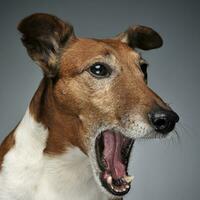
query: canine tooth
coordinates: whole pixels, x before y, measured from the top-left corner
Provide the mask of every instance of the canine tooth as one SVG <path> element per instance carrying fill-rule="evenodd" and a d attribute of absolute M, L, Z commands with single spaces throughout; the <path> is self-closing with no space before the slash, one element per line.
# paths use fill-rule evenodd
<path fill-rule="evenodd" d="M 127 185 L 125 186 L 127 190 L 130 186 L 128 185 Z"/>
<path fill-rule="evenodd" d="M 112 184 L 112 177 L 110 176 L 108 176 L 107 181 L 107 183 Z"/>
<path fill-rule="evenodd" d="M 131 181 L 135 178 L 132 176 L 124 176 L 125 181 L 128 183 L 133 182 Z"/>

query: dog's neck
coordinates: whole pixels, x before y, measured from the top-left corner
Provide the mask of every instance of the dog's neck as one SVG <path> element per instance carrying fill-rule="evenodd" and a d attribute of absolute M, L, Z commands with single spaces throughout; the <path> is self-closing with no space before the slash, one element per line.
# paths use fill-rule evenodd
<path fill-rule="evenodd" d="M 45 153 L 55 154 L 59 154 L 65 151 L 68 147 L 72 146 L 76 146 L 80 148 L 84 153 L 86 147 L 84 147 L 83 139 L 80 134 L 81 128 L 81 122 L 78 116 L 73 114 L 68 110 L 57 104 L 57 103 L 54 97 L 53 84 L 53 80 L 44 78 L 41 82 L 39 87 L 31 101 L 30 106 L 30 112 L 36 121 L 43 124 L 47 129 L 48 127 L 49 135 L 47 140 L 47 144 L 45 149 Z"/>
<path fill-rule="evenodd" d="M 4 167 L 0 178 L 0 185 L 5 185 L 0 191 L 0 196 L 4 196 L 7 199 L 12 199 L 13 195 L 16 199 L 27 200 L 27 199 L 34 200 L 43 200 L 50 199 L 54 200 L 58 199 L 63 200 L 95 200 L 93 199 L 102 200 L 108 200 L 108 198 L 100 189 L 94 179 L 92 171 L 88 157 L 77 147 L 70 146 L 65 152 L 56 155 L 52 155 L 44 152 L 49 132 L 41 123 L 36 122 L 34 118 L 31 115 L 28 109 L 23 119 L 20 123 L 15 132 L 15 145 L 4 158 Z M 4 176 L 4 170 L 10 179 L 8 180 L 1 179 L 1 176 Z M 8 192 L 6 192 L 8 188 L 13 188 L 17 189 Z"/>

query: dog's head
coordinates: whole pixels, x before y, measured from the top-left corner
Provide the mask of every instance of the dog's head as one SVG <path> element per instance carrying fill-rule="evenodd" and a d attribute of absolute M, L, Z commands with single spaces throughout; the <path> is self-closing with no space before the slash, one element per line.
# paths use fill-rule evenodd
<path fill-rule="evenodd" d="M 150 28 L 142 26 L 132 26 L 126 31 L 111 39 L 84 39 L 76 37 L 71 25 L 60 20 L 57 17 L 45 14 L 34 14 L 24 19 L 19 25 L 19 30 L 22 34 L 22 40 L 30 56 L 43 70 L 45 78 L 51 86 L 50 98 L 53 104 L 54 109 L 48 108 L 54 113 L 49 116 L 58 118 L 48 125 L 49 128 L 59 121 L 59 127 L 63 128 L 62 140 L 67 140 L 67 142 L 77 146 L 86 154 L 89 156 L 93 170 L 95 178 L 102 188 L 108 193 L 115 196 L 121 196 L 125 194 L 129 191 L 132 177 L 128 176 L 127 167 L 132 146 L 136 138 L 153 137 L 157 135 L 164 136 L 173 130 L 176 122 L 178 122 L 178 115 L 157 95 L 147 86 L 147 63 L 136 50 L 136 48 L 146 50 L 162 47 L 162 40 L 158 33 Z M 76 119 L 76 131 L 72 133 L 64 127 L 68 122 Z M 60 134 L 61 130 L 56 133 Z M 48 111 L 46 108 L 46 115 Z"/>

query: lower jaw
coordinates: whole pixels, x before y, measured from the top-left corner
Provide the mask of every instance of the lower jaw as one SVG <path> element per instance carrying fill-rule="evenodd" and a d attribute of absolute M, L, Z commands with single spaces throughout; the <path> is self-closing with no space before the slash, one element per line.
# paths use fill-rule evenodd
<path fill-rule="evenodd" d="M 110 177 L 109 175 L 106 181 L 104 178 L 101 178 L 104 176 L 102 171 L 100 178 L 102 185 L 107 191 L 108 192 L 113 195 L 116 196 L 120 197 L 126 195 L 129 191 L 131 187 L 131 183 L 132 179 L 129 183 L 125 181 L 126 177 L 130 178 L 131 179 L 133 178 L 129 176 L 127 176 L 123 178 L 125 180 L 119 185 L 117 185 L 113 183 L 111 175 Z"/>

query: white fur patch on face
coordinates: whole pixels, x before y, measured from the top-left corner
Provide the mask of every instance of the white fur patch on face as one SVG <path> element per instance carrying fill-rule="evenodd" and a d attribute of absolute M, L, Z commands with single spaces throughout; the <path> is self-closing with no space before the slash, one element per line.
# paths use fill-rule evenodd
<path fill-rule="evenodd" d="M 61 155 L 48 155 L 43 153 L 44 148 L 46 147 L 46 143 L 48 136 L 48 131 L 43 125 L 38 123 L 33 119 L 28 109 L 23 119 L 15 131 L 15 146 L 6 154 L 0 174 L 0 199 L 5 200 L 80 200 L 93 200 L 95 199 L 108 200 L 108 196 L 101 192 L 96 182 L 95 182 L 91 167 L 88 157 L 80 151 L 77 147 L 73 147 Z"/>
<path fill-rule="evenodd" d="M 138 115 L 131 116 L 129 115 L 125 115 L 122 119 L 122 121 L 124 129 L 122 133 L 128 137 L 136 139 L 136 138 L 151 137 L 151 136 L 154 137 L 154 131 L 150 124 L 143 119 L 142 116 Z"/>

